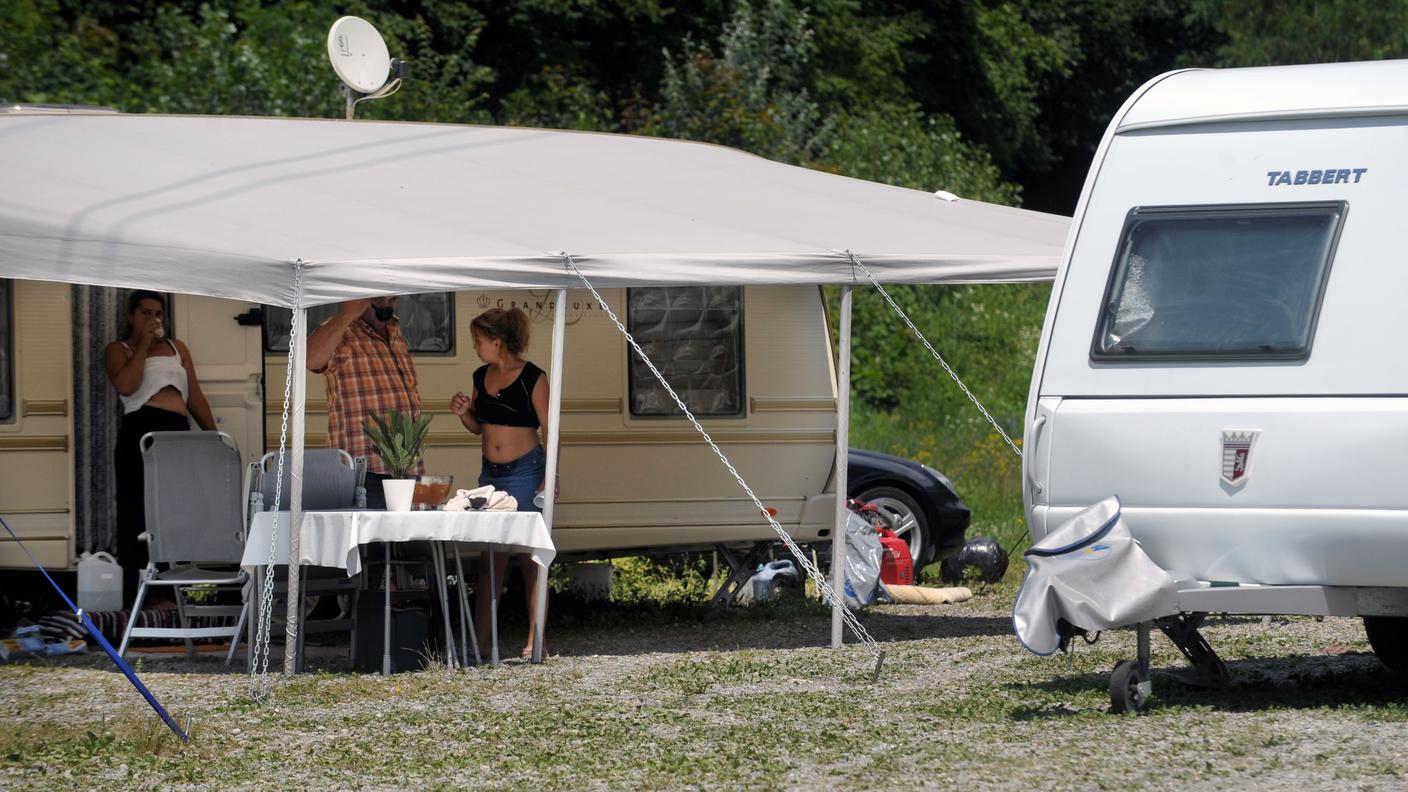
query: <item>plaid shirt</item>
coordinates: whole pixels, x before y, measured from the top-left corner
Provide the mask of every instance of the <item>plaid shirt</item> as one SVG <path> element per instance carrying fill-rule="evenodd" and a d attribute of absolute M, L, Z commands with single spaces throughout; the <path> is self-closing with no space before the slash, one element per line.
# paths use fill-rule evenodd
<path fill-rule="evenodd" d="M 330 447 L 346 450 L 354 457 L 366 457 L 368 471 L 383 474 L 390 472 L 363 429 L 361 424 L 373 414 L 384 415 L 394 408 L 418 418 L 422 410 L 415 368 L 397 319 L 393 318 L 386 326 L 388 340 L 384 340 L 363 318 L 359 317 L 350 324 L 333 356 L 321 371 L 324 375 L 328 407 L 328 441 Z M 425 472 L 422 461 L 411 473 L 417 475 Z"/>

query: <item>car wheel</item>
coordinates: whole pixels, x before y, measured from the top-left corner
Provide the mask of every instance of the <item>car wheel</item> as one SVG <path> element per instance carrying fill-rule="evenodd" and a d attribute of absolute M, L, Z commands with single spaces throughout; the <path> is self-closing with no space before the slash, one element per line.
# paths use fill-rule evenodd
<path fill-rule="evenodd" d="M 897 488 L 882 486 L 868 489 L 856 496 L 859 500 L 873 504 L 888 517 L 895 533 L 908 544 L 916 580 L 923 566 L 928 563 L 929 541 L 929 527 L 924 513 L 912 496 Z"/>

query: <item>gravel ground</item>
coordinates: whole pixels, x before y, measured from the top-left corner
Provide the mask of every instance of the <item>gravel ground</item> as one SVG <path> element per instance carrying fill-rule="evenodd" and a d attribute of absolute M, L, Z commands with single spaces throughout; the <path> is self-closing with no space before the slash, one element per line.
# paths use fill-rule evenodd
<path fill-rule="evenodd" d="M 881 606 L 862 619 L 888 652 L 883 676 L 870 682 L 871 659 L 859 647 L 829 650 L 829 615 L 811 602 L 710 613 L 700 610 L 563 609 L 555 614 L 548 662 L 450 672 L 438 670 L 382 678 L 344 673 L 334 649 L 317 653 L 331 669 L 279 682 L 272 705 L 250 704 L 246 675 L 226 672 L 218 658 L 143 658 L 140 672 L 152 691 L 180 718 L 192 718 L 192 743 L 181 748 L 103 655 L 0 666 L 0 786 L 8 788 L 507 788 L 600 789 L 668 787 L 1078 789 L 1100 788 L 1396 789 L 1408 778 L 1408 689 L 1382 668 L 1370 652 L 1357 619 L 1213 619 L 1204 632 L 1232 670 L 1231 690 L 1199 691 L 1156 676 L 1154 705 L 1143 717 L 1109 715 L 1108 673 L 1115 660 L 1134 655 L 1133 633 L 1114 633 L 1068 657 L 1037 658 L 1022 650 L 1009 630 L 1010 593 L 996 592 L 957 606 Z M 1155 669 L 1183 667 L 1171 643 L 1155 638 Z"/>

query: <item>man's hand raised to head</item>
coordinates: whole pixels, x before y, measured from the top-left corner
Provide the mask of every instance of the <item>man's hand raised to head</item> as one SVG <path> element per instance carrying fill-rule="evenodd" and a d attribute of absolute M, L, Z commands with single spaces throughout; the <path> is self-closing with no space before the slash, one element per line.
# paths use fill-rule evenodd
<path fill-rule="evenodd" d="M 321 325 L 309 335 L 307 343 L 307 369 L 314 372 L 322 372 L 334 355 L 351 323 L 361 316 L 371 304 L 371 298 L 360 298 L 342 303 L 336 315 Z"/>
<path fill-rule="evenodd" d="M 372 298 L 361 298 L 350 300 L 342 303 L 339 309 L 339 314 L 347 319 L 349 323 L 356 318 L 362 315 L 372 302 Z"/>

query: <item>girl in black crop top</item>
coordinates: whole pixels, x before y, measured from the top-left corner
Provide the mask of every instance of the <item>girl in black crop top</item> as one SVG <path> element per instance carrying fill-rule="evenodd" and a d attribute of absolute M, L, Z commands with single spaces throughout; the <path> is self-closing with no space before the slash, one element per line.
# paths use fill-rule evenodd
<path fill-rule="evenodd" d="M 478 483 L 509 492 L 518 501 L 518 511 L 541 511 L 534 504 L 534 496 L 544 489 L 546 457 L 541 447 L 547 433 L 548 411 L 548 379 L 540 368 L 522 357 L 528 341 L 530 322 L 524 310 L 489 309 L 471 322 L 474 350 L 484 364 L 473 372 L 471 394 L 455 393 L 449 407 L 470 433 L 482 435 L 483 467 Z M 488 554 L 480 556 L 476 603 L 475 624 L 481 655 L 487 653 L 490 604 Z M 535 635 L 538 591 L 536 566 L 527 555 L 519 555 L 519 567 L 524 577 L 530 617 L 529 644 L 523 651 L 526 658 L 531 650 L 531 636 Z M 508 559 L 505 554 L 495 554 L 494 578 L 502 587 Z"/>
<path fill-rule="evenodd" d="M 470 414 L 481 424 L 504 426 L 526 427 L 536 430 L 542 425 L 534 408 L 532 397 L 537 384 L 545 373 L 531 361 L 523 361 L 517 377 L 496 393 L 486 386 L 485 381 L 492 364 L 487 364 L 475 370 L 472 376 L 475 394 L 471 405 Z"/>

